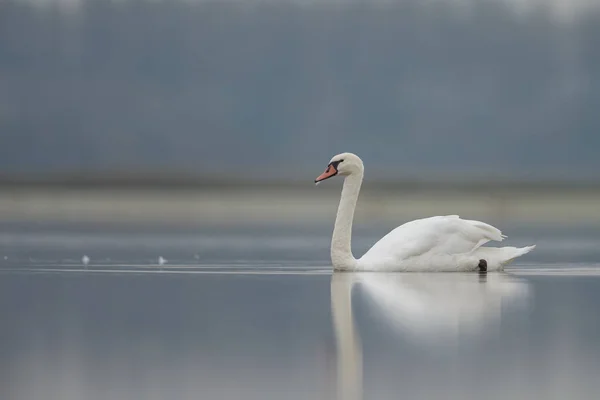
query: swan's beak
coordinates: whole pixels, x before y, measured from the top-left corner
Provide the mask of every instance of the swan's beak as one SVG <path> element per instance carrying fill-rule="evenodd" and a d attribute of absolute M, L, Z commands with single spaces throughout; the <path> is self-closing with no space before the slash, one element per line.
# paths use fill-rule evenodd
<path fill-rule="evenodd" d="M 337 175 L 338 171 L 335 165 L 331 164 L 329 164 L 326 170 L 320 175 L 315 179 L 315 184 L 317 184 L 322 181 L 326 179 L 330 178 L 336 175 Z"/>

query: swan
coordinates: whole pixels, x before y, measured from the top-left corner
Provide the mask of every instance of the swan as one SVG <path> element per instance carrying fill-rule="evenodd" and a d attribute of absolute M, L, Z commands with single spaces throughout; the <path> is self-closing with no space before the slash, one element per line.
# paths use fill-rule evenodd
<path fill-rule="evenodd" d="M 457 215 L 437 216 L 415 220 L 404 224 L 394 229 L 377 242 L 360 259 L 355 259 L 351 250 L 351 238 L 354 213 L 364 174 L 364 166 L 360 157 L 352 153 L 341 153 L 331 159 L 325 171 L 315 179 L 315 184 L 338 175 L 345 178 L 334 226 L 331 244 L 331 260 L 335 271 L 477 271 L 500 271 L 516 258 L 533 250 L 535 245 L 520 248 L 512 247 L 493 248 L 481 246 L 490 241 L 501 241 L 506 237 L 496 228 L 483 222 L 462 219 Z"/>

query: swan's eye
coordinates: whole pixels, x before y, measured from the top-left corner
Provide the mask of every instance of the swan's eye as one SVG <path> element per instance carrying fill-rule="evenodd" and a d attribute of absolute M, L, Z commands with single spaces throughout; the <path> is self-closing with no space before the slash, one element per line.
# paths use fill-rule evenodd
<path fill-rule="evenodd" d="M 340 163 L 344 161 L 344 159 L 342 159 L 338 161 L 340 162 Z"/>

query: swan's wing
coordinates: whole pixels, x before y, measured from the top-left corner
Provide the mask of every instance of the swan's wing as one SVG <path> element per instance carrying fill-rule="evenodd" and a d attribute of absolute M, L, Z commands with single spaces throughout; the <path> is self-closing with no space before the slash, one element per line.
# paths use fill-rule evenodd
<path fill-rule="evenodd" d="M 496 228 L 480 221 L 464 220 L 454 214 L 450 216 L 440 216 L 416 220 L 402 225 L 391 231 L 372 247 L 361 259 L 367 262 L 377 262 L 386 259 L 391 261 L 396 260 L 406 260 L 426 254 L 432 255 L 461 254 L 471 252 L 491 240 L 502 241 L 505 236 Z"/>

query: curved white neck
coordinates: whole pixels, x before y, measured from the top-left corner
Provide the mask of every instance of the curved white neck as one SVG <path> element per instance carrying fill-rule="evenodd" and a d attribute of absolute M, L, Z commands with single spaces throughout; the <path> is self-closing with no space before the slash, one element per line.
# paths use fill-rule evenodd
<path fill-rule="evenodd" d="M 356 268 L 357 262 L 352 253 L 351 248 L 351 243 L 352 227 L 355 209 L 363 178 L 362 171 L 358 173 L 349 175 L 345 179 L 335 222 L 331 246 L 331 259 L 335 270 L 351 270 Z"/>

